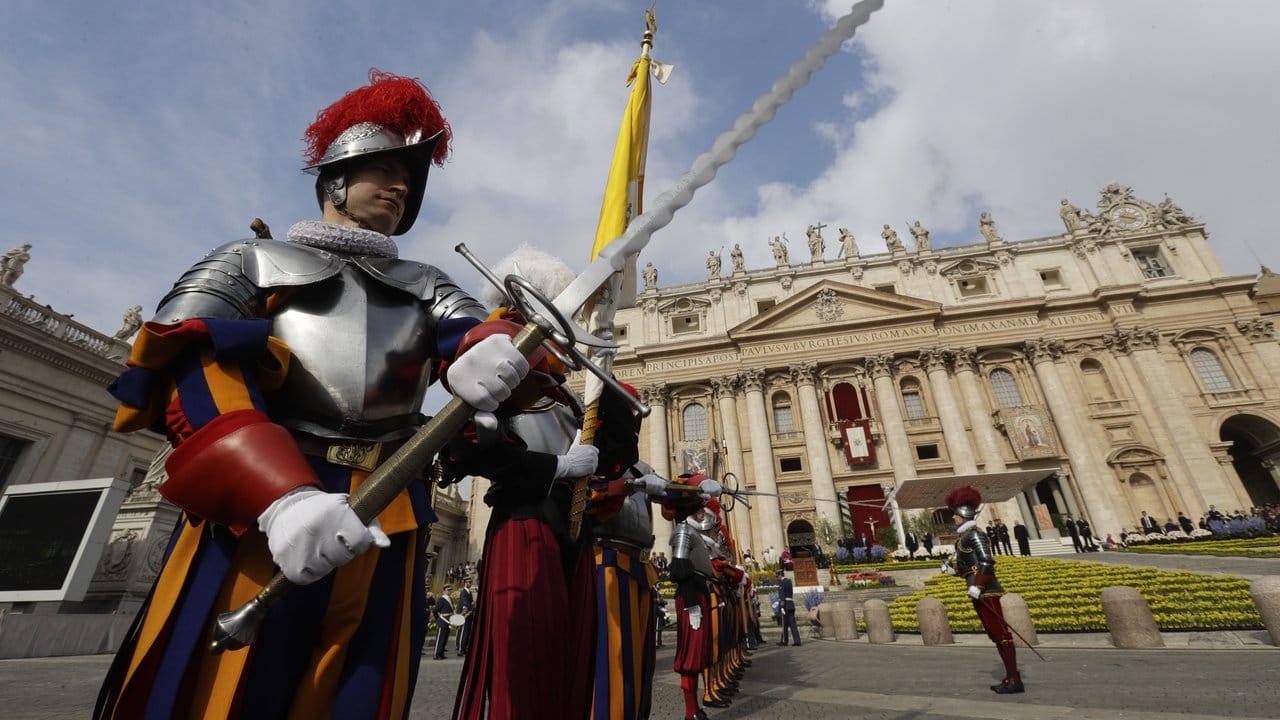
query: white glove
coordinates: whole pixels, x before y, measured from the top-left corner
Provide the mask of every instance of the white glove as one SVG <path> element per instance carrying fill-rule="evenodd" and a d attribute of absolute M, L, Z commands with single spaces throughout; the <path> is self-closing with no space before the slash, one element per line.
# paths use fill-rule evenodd
<path fill-rule="evenodd" d="M 695 607 L 688 609 L 690 627 L 694 630 L 699 630 L 702 620 L 702 610 L 700 606 L 695 606 Z"/>
<path fill-rule="evenodd" d="M 484 338 L 461 354 L 447 369 L 447 380 L 452 393 L 479 411 L 492 412 L 507 398 L 529 371 L 528 361 L 515 348 L 507 335 L 497 334 Z"/>
<path fill-rule="evenodd" d="M 949 575 L 955 575 L 956 573 L 955 569 L 951 565 L 948 559 L 944 559 L 941 564 L 940 569 L 942 573 Z"/>
<path fill-rule="evenodd" d="M 554 479 L 587 477 L 594 473 L 597 466 L 599 450 L 593 445 L 583 445 L 578 443 L 582 432 L 578 431 L 575 435 L 572 446 L 566 453 L 557 457 L 557 462 Z"/>
<path fill-rule="evenodd" d="M 643 489 L 646 494 L 655 496 L 664 494 L 669 484 L 667 480 L 656 474 L 651 473 L 645 475 L 634 482 L 635 487 Z"/>
<path fill-rule="evenodd" d="M 976 600 L 980 599 L 982 591 L 978 586 L 974 585 L 970 585 L 967 592 L 968 596 L 973 599 Z"/>
<path fill-rule="evenodd" d="M 717 482 L 710 479 L 705 479 L 699 483 L 699 495 L 704 499 L 708 499 L 720 496 L 722 492 L 722 486 Z"/>
<path fill-rule="evenodd" d="M 375 518 L 366 528 L 348 504 L 346 494 L 325 492 L 313 487 L 304 487 L 290 492 L 273 502 L 258 518 L 259 529 L 266 535 L 270 552 L 276 564 L 290 581 L 300 586 L 313 583 L 348 562 L 371 546 L 388 547 L 391 543 Z"/>

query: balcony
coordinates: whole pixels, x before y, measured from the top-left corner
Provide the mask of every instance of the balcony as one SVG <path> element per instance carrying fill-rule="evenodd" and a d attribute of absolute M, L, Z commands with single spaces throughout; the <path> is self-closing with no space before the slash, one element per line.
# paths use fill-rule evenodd
<path fill-rule="evenodd" d="M 1207 392 L 1203 394 L 1209 406 L 1215 408 L 1234 407 L 1238 406 L 1259 404 L 1264 401 L 1256 390 L 1246 388 L 1215 392 Z"/>
<path fill-rule="evenodd" d="M 40 304 L 14 293 L 0 311 L 1 314 L 49 335 L 67 344 L 81 348 L 93 354 L 113 360 L 122 360 L 130 354 L 130 343 L 100 333 Z"/>

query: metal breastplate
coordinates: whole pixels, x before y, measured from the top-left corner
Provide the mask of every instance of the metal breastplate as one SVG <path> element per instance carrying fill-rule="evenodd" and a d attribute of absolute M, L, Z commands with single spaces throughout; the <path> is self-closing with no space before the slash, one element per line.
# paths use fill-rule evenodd
<path fill-rule="evenodd" d="M 646 495 L 641 492 L 634 492 L 626 498 L 619 513 L 608 521 L 597 525 L 594 530 L 594 535 L 597 539 L 618 542 L 643 550 L 652 549 L 654 542 L 649 502 Z"/>
<path fill-rule="evenodd" d="M 544 398 L 534 407 L 504 420 L 509 431 L 523 440 L 529 450 L 557 455 L 565 454 L 572 445 L 574 437 L 581 426 L 581 414 L 579 408 L 567 406 Z"/>
<path fill-rule="evenodd" d="M 697 573 L 705 578 L 712 578 L 715 574 L 710 554 L 697 531 L 684 522 L 675 524 L 671 539 L 672 553 L 672 558 L 688 559 Z"/>
<path fill-rule="evenodd" d="M 415 427 L 411 418 L 420 411 L 424 393 L 431 380 L 432 351 L 435 345 L 434 323 L 419 299 L 377 281 L 349 264 L 325 282 L 297 287 L 283 310 L 273 318 L 272 334 L 288 344 L 295 359 L 272 407 L 272 417 L 283 425 L 321 436 L 390 439 L 409 435 Z"/>

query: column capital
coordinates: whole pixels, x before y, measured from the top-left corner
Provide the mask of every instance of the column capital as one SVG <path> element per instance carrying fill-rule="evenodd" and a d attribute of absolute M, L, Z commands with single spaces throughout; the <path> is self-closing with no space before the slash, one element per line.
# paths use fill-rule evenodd
<path fill-rule="evenodd" d="M 743 371 L 740 375 L 743 389 L 748 392 L 755 391 L 762 392 L 764 388 L 765 373 L 763 369 L 757 368 L 752 368 Z"/>
<path fill-rule="evenodd" d="M 742 377 L 738 374 L 732 374 L 720 377 L 712 377 L 709 381 L 713 389 L 714 395 L 717 399 L 728 397 L 733 398 L 738 388 L 742 383 Z"/>
<path fill-rule="evenodd" d="M 867 356 L 864 361 L 867 372 L 873 379 L 877 379 L 881 377 L 892 377 L 894 362 L 894 358 L 892 354 L 887 353 L 874 356 Z"/>
<path fill-rule="evenodd" d="M 1152 327 L 1148 326 L 1136 327 L 1129 331 L 1128 342 L 1131 350 L 1148 349 L 1153 349 L 1157 347 L 1160 337 L 1159 331 Z"/>
<path fill-rule="evenodd" d="M 919 351 L 919 358 L 921 365 L 925 367 L 926 372 L 932 372 L 938 370 L 947 370 L 947 357 L 951 354 L 949 350 L 945 348 L 933 347 L 935 348 L 926 348 Z"/>
<path fill-rule="evenodd" d="M 1128 354 L 1132 351 L 1129 342 L 1129 332 L 1121 330 L 1114 333 L 1102 334 L 1101 339 L 1105 346 L 1114 354 Z"/>
<path fill-rule="evenodd" d="M 789 372 L 793 381 L 800 386 L 815 384 L 816 368 L 816 363 L 812 362 L 803 362 L 794 365 L 789 368 Z"/>
<path fill-rule="evenodd" d="M 1234 325 L 1251 343 L 1258 343 L 1276 340 L 1274 321 L 1259 317 L 1246 320 L 1237 320 Z"/>
<path fill-rule="evenodd" d="M 952 349 L 951 354 L 955 370 L 958 372 L 963 371 L 976 372 L 977 368 L 976 363 L 976 348 L 972 347 Z"/>
<path fill-rule="evenodd" d="M 669 398 L 669 391 L 667 387 L 663 385 L 651 385 L 640 388 L 641 398 L 646 405 L 653 406 L 665 406 Z"/>
<path fill-rule="evenodd" d="M 1056 338 L 1039 338 L 1034 340 L 1029 340 L 1024 343 L 1023 349 L 1029 360 L 1033 365 L 1045 362 L 1051 362 L 1060 358 L 1063 353 L 1063 342 Z"/>

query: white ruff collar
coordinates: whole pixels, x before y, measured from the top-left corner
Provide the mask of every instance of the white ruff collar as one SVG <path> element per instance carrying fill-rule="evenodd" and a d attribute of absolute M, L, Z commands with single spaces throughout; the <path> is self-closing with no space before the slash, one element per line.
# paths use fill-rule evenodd
<path fill-rule="evenodd" d="M 334 224 L 311 220 L 295 223 L 287 233 L 288 241 L 312 247 L 355 255 L 362 255 L 394 258 L 398 258 L 398 247 L 392 238 L 377 232 L 360 228 Z"/>
<path fill-rule="evenodd" d="M 957 534 L 963 534 L 967 530 L 977 525 L 977 519 L 972 519 L 974 520 L 969 520 L 960 525 L 956 530 Z"/>

